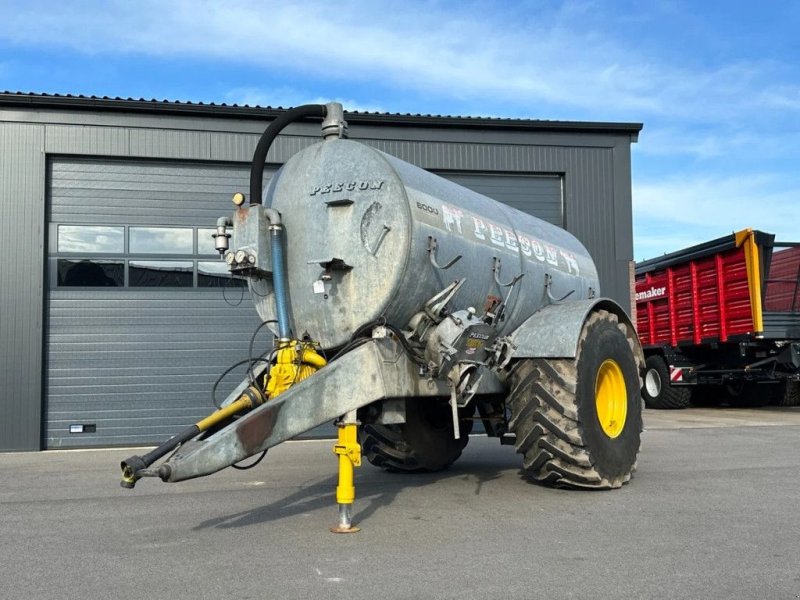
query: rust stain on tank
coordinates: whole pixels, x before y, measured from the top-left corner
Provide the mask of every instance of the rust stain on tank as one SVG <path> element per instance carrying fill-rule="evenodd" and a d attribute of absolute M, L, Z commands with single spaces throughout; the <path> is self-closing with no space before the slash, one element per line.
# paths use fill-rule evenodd
<path fill-rule="evenodd" d="M 243 418 L 236 429 L 236 434 L 241 443 L 243 448 L 250 454 L 259 451 L 265 440 L 270 437 L 274 429 L 281 406 L 276 404 L 275 406 L 267 408 L 259 412 Z"/>

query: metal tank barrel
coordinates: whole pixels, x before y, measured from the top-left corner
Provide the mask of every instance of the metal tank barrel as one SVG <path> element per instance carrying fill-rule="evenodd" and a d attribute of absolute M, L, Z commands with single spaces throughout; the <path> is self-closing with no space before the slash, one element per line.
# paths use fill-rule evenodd
<path fill-rule="evenodd" d="M 344 344 L 358 327 L 382 318 L 396 327 L 404 327 L 425 302 L 456 280 L 466 279 L 451 303 L 454 309 L 475 308 L 479 314 L 488 306 L 508 297 L 504 321 L 498 327 L 499 333 L 510 333 L 537 309 L 562 299 L 586 299 L 600 294 L 596 268 L 585 247 L 567 231 L 456 184 L 361 143 L 344 139 L 329 139 L 306 148 L 292 157 L 272 178 L 264 202 L 281 213 L 287 236 L 285 258 L 291 309 L 298 336 L 306 332 L 326 349 Z M 252 297 L 262 320 L 274 319 L 274 301 L 269 280 L 251 281 Z"/>

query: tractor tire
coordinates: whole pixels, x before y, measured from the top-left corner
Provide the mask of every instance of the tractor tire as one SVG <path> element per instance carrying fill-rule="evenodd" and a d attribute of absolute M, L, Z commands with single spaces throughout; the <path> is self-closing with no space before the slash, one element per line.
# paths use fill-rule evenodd
<path fill-rule="evenodd" d="M 523 475 L 534 482 L 561 487 L 600 489 L 619 488 L 630 479 L 635 468 L 642 428 L 641 383 L 634 330 L 618 322 L 616 315 L 601 310 L 591 314 L 584 325 L 575 359 L 523 359 L 514 366 L 511 375 L 511 391 L 506 403 L 511 411 L 509 430 L 516 434 L 516 451 L 523 455 Z"/>
<path fill-rule="evenodd" d="M 454 438 L 451 408 L 447 400 L 435 398 L 411 398 L 406 401 L 406 423 L 394 425 L 366 424 L 360 431 L 360 441 L 366 458 L 373 465 L 391 472 L 435 472 L 445 469 L 458 459 L 468 442 L 468 437 L 473 425 L 473 420 L 464 419 L 459 422 L 460 439 Z"/>
<path fill-rule="evenodd" d="M 691 399 L 691 388 L 674 386 L 670 384 L 669 370 L 666 362 L 660 355 L 651 355 L 646 360 L 646 367 L 642 392 L 643 399 L 646 407 L 656 409 L 682 409 L 689 406 Z"/>

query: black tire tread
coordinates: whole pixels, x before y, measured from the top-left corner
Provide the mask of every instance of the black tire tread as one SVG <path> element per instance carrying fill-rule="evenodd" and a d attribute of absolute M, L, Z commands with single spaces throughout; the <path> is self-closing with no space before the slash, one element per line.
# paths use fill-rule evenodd
<path fill-rule="evenodd" d="M 453 439 L 452 425 L 447 431 L 436 431 L 430 428 L 423 433 L 430 436 L 450 436 L 435 453 L 431 448 L 427 448 L 422 444 L 413 442 L 420 437 L 407 433 L 407 424 L 390 425 L 368 424 L 361 427 L 360 440 L 365 457 L 373 465 L 388 471 L 409 473 L 422 472 L 434 472 L 444 470 L 459 458 L 468 442 L 468 437 L 473 425 L 472 420 L 461 420 L 460 425 L 460 439 Z M 414 419 L 413 427 L 426 427 L 426 422 Z"/>
<path fill-rule="evenodd" d="M 576 398 L 577 380 L 577 359 L 524 359 L 515 364 L 511 372 L 512 390 L 507 400 L 512 416 L 509 422 L 510 430 L 516 433 L 516 449 L 523 457 L 523 469 L 526 477 L 539 483 L 562 487 L 597 489 L 619 488 L 630 479 L 635 464 L 629 473 L 613 479 L 602 476 L 595 467 L 588 452 L 579 421 Z M 588 329 L 597 321 L 606 320 L 616 323 L 628 341 L 636 361 L 637 372 L 641 372 L 641 362 L 636 351 L 635 333 L 617 319 L 616 315 L 600 309 L 589 316 L 578 344 L 579 352 L 585 342 Z"/>
<path fill-rule="evenodd" d="M 785 383 L 785 388 L 783 394 L 778 397 L 777 405 L 784 407 L 793 407 L 800 406 L 800 382 L 792 380 L 787 380 Z"/>
<path fill-rule="evenodd" d="M 362 437 L 361 442 L 365 457 L 374 466 L 388 470 L 396 471 L 413 472 L 422 470 L 414 453 L 403 438 L 402 433 L 397 425 L 365 425 L 362 429 Z"/>

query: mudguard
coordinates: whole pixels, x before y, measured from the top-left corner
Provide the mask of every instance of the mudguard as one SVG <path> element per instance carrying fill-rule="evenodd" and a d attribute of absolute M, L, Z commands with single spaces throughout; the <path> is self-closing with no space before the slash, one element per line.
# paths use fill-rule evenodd
<path fill-rule="evenodd" d="M 572 301 L 548 305 L 532 315 L 510 336 L 515 347 L 512 354 L 512 358 L 574 358 L 577 353 L 577 347 L 584 323 L 591 312 L 598 310 L 604 310 L 616 315 L 620 322 L 630 327 L 631 331 L 636 331 L 633 323 L 622 307 L 608 297 L 595 299 Z M 637 335 L 635 352 L 640 360 L 640 364 L 644 364 L 644 357 Z"/>

